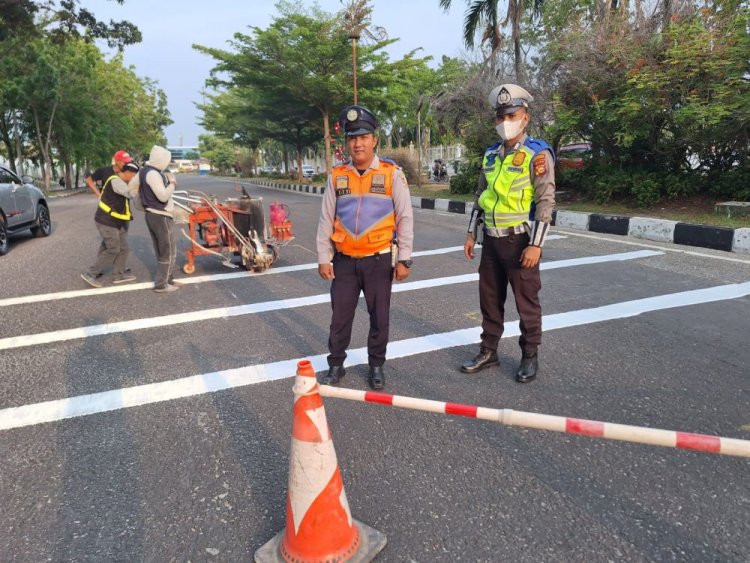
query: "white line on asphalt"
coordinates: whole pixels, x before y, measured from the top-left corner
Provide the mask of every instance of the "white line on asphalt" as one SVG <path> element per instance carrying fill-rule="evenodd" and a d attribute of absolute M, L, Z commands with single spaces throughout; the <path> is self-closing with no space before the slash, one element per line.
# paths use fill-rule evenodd
<path fill-rule="evenodd" d="M 614 238 L 607 236 L 599 236 L 606 234 L 595 235 L 578 233 L 567 230 L 563 232 L 567 235 L 598 240 L 604 240 L 621 244 L 645 248 L 654 249 L 667 252 L 679 253 L 704 258 L 708 258 L 750 265 L 750 259 L 743 259 L 720 255 L 703 253 L 701 252 L 686 250 L 654 244 L 640 243 L 627 240 L 618 235 L 613 235 Z"/>
<path fill-rule="evenodd" d="M 139 319 L 94 325 L 56 331 L 10 337 L 0 339 L 0 350 L 18 348 L 50 343 L 173 325 L 287 309 L 320 304 L 329 302 L 331 296 L 327 293 L 305 297 L 210 309 Z M 660 255 L 661 253 L 650 251 L 637 251 L 627 253 L 579 258 L 542 263 L 541 270 L 547 270 L 616 261 L 630 260 Z M 395 284 L 392 292 L 396 293 L 469 282 L 478 280 L 478 273 L 444 277 Z"/>
<path fill-rule="evenodd" d="M 112 286 L 43 294 L 25 296 L 0 299 L 0 307 L 83 297 L 94 297 L 109 294 L 134 291 L 153 288 L 153 282 L 143 282 L 117 286 Z M 264 272 L 252 273 L 244 270 L 236 272 L 209 275 L 187 278 L 178 278 L 182 284 L 195 284 L 209 282 L 222 281 L 240 278 L 250 278 L 263 275 L 279 274 L 316 269 L 318 264 L 307 264 L 274 268 Z M 463 246 L 448 247 L 430 250 L 412 252 L 413 257 L 427 256 L 443 254 L 459 251 L 463 251 Z M 552 235 L 547 237 L 547 240 L 562 239 L 566 236 Z"/>
<path fill-rule="evenodd" d="M 178 399 L 270 381 L 288 378 L 295 374 L 298 358 L 260 365 L 248 366 L 154 383 L 4 409 L 0 410 L 0 431 Z M 546 331 L 636 316 L 655 311 L 740 298 L 750 295 L 750 282 L 746 282 L 634 300 L 598 307 L 544 316 L 543 321 Z M 475 344 L 480 340 L 481 327 L 474 327 L 449 332 L 433 334 L 389 343 L 387 356 L 389 360 L 460 346 Z M 348 352 L 347 367 L 366 364 L 368 360 L 367 348 L 360 348 Z M 327 368 L 326 355 L 322 354 L 308 358 L 317 372 Z M 517 321 L 506 324 L 503 338 L 514 337 L 520 333 Z"/>

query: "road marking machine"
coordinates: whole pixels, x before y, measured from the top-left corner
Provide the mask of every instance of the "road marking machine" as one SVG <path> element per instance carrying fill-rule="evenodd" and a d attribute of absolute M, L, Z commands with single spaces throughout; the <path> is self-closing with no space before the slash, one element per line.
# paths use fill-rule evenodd
<path fill-rule="evenodd" d="M 183 235 L 192 243 L 186 253 L 186 261 L 182 269 L 187 275 L 195 273 L 195 256 L 210 255 L 220 259 L 223 265 L 233 268 L 239 267 L 231 261 L 236 256 L 240 256 L 242 266 L 255 272 L 265 271 L 278 259 L 279 248 L 293 239 L 291 222 L 288 218 L 289 212 L 284 204 L 282 208 L 276 201 L 272 216 L 272 224 L 270 230 L 266 224 L 262 198 L 250 196 L 242 186 L 242 198 L 229 198 L 222 202 L 204 192 L 192 190 L 175 192 L 173 196 L 175 203 L 175 222 L 188 226 L 187 233 L 183 227 Z"/>

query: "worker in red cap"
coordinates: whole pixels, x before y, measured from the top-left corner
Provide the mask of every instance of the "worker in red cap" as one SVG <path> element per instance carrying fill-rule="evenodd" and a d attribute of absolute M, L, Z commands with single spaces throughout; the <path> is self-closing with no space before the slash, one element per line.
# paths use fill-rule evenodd
<path fill-rule="evenodd" d="M 120 173 L 123 168 L 124 164 L 133 162 L 132 158 L 125 150 L 119 150 L 113 154 L 112 165 L 99 168 L 85 178 L 86 184 L 96 197 L 100 197 L 100 190 L 98 186 L 102 186 L 109 178 Z"/>

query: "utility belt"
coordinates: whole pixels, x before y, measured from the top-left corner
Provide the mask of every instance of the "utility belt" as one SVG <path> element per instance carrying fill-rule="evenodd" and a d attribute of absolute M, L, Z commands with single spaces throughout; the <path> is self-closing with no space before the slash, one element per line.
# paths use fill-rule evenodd
<path fill-rule="evenodd" d="M 366 258 L 374 256 L 390 254 L 391 250 L 390 246 L 384 249 L 377 252 L 372 253 L 363 255 L 353 256 L 349 255 L 336 251 L 336 255 L 340 257 L 344 257 L 354 259 L 359 259 Z"/>
<path fill-rule="evenodd" d="M 528 228 L 526 223 L 523 223 L 512 227 L 502 228 L 493 228 L 484 226 L 483 229 L 485 235 L 495 238 L 499 238 L 508 236 L 514 234 L 528 233 Z"/>

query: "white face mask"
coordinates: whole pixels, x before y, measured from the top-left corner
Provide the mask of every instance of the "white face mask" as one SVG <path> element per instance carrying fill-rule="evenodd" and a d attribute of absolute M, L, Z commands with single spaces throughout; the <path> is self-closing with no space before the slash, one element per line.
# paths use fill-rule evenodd
<path fill-rule="evenodd" d="M 523 119 L 516 121 L 504 121 L 496 125 L 496 131 L 502 140 L 506 141 L 514 138 L 521 133 L 525 125 Z"/>

